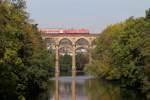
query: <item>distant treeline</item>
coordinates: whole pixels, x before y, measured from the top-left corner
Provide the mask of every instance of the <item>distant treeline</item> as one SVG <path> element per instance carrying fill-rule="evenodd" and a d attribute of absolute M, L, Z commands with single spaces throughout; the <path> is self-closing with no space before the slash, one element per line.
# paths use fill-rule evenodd
<path fill-rule="evenodd" d="M 34 93 L 42 90 L 46 90 L 47 88 L 48 74 L 48 70 L 52 62 L 51 61 L 51 57 L 46 49 L 45 50 L 44 43 L 41 37 L 41 33 L 38 32 L 36 24 L 33 24 L 29 21 L 28 14 L 25 10 L 25 2 L 22 0 L 17 0 L 13 3 L 9 0 L 2 0 L 0 3 L 0 100 L 17 100 L 17 99 L 21 100 L 25 100 L 27 93 Z"/>
<path fill-rule="evenodd" d="M 107 80 L 115 80 L 119 81 L 122 85 L 124 87 L 133 87 L 138 89 L 147 94 L 147 98 L 150 98 L 150 9 L 146 11 L 146 16 L 144 17 L 137 18 L 131 17 L 126 20 L 126 21 L 122 22 L 112 25 L 108 26 L 103 32 L 99 34 L 99 36 L 96 41 L 96 47 L 92 52 L 92 62 L 85 67 L 85 71 L 97 77 L 103 78 Z"/>

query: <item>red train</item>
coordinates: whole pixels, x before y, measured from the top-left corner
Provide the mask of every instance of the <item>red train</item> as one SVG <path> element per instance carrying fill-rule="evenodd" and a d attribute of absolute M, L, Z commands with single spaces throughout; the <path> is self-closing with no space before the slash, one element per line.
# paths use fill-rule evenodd
<path fill-rule="evenodd" d="M 89 30 L 87 29 L 40 29 L 41 32 L 46 33 L 52 34 L 57 33 L 69 33 L 67 34 L 72 33 L 89 33 Z"/>

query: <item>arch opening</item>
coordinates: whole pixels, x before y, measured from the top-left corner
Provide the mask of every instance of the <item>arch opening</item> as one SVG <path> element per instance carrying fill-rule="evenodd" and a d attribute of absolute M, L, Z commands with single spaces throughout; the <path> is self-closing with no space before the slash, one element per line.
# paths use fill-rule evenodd
<path fill-rule="evenodd" d="M 72 45 L 72 41 L 66 38 L 64 38 L 60 40 L 59 45 L 64 45 L 62 46 L 68 45 Z"/>
<path fill-rule="evenodd" d="M 89 43 L 86 39 L 82 38 L 81 38 L 76 41 L 76 45 L 89 45 Z"/>
<path fill-rule="evenodd" d="M 47 47 L 48 50 L 53 48 L 54 45 L 55 47 L 55 43 L 56 44 L 54 39 L 50 38 L 49 38 L 45 39 L 45 40 Z"/>
<path fill-rule="evenodd" d="M 88 49 L 83 47 L 80 47 L 76 49 L 76 69 L 79 71 L 83 71 L 86 64 L 89 63 L 89 50 Z"/>
<path fill-rule="evenodd" d="M 71 72 L 72 68 L 72 48 L 68 47 L 64 46 L 66 47 L 61 47 L 59 50 L 59 57 L 60 71 L 63 72 Z"/>

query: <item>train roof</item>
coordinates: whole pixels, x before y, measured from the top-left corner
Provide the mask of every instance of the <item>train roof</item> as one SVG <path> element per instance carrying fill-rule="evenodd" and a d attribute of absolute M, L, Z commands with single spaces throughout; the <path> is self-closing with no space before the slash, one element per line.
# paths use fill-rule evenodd
<path fill-rule="evenodd" d="M 90 33 L 88 29 L 52 29 L 46 28 L 44 29 L 40 29 L 38 30 L 44 33 L 69 33 L 67 34 L 72 33 Z"/>

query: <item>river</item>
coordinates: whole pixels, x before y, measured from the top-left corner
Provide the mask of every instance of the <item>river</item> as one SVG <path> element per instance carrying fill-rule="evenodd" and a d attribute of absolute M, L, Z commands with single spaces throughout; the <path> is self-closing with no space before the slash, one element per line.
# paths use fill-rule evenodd
<path fill-rule="evenodd" d="M 63 76 L 51 78 L 49 82 L 49 91 L 46 93 L 42 93 L 39 95 L 31 99 L 34 100 L 145 100 L 143 96 L 138 92 L 135 90 L 130 89 L 120 88 L 119 84 L 115 83 L 111 83 L 103 80 L 97 79 L 94 78 L 90 76 L 84 75 L 74 76 L 75 75 L 71 76 Z"/>

